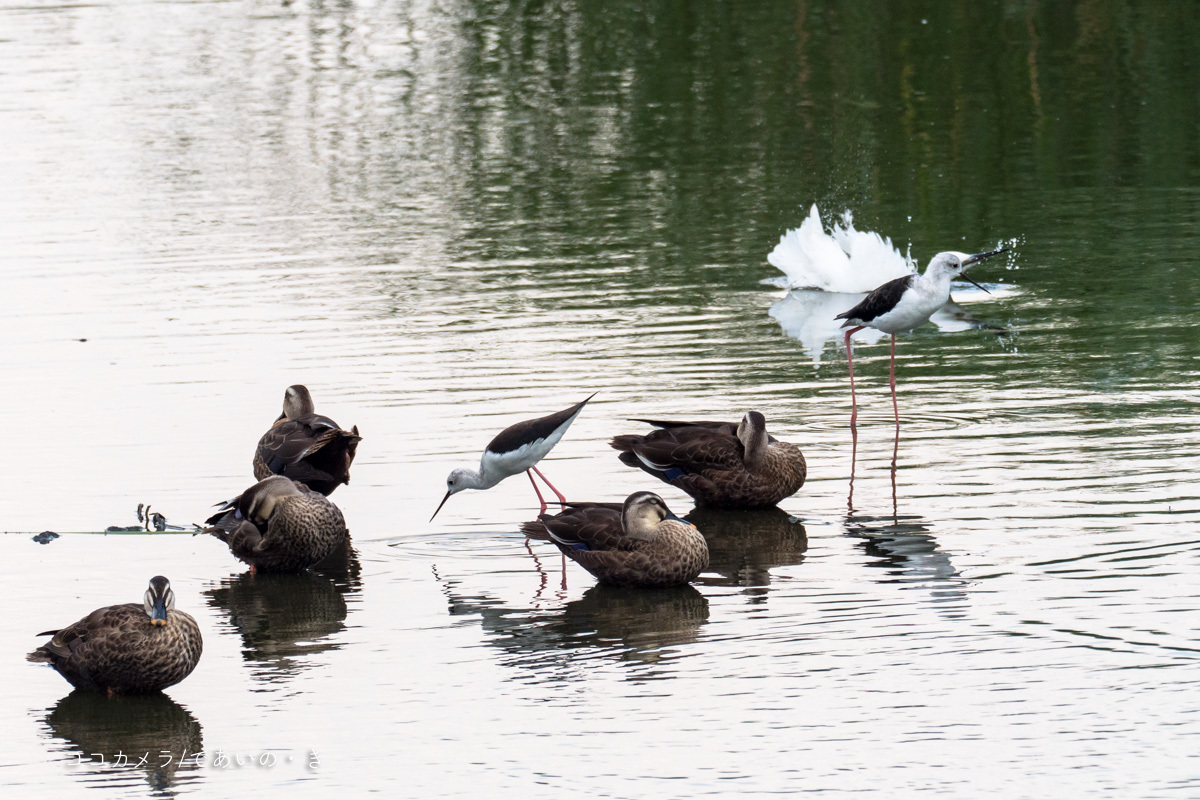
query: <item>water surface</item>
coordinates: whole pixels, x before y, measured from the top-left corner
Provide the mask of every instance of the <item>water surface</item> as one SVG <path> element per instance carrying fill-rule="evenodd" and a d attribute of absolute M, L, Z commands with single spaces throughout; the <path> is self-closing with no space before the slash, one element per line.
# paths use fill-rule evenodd
<path fill-rule="evenodd" d="M 0 10 L 0 310 L 8 466 L 0 516 L 5 584 L 1 784 L 21 794 L 92 787 L 111 797 L 218 796 L 284 787 L 299 798 L 401 785 L 410 796 L 592 796 L 826 793 L 1151 797 L 1195 794 L 1199 781 L 1195 703 L 1198 635 L 1200 312 L 1200 70 L 1193 3 L 947 3 L 928 8 L 809 1 L 692 7 L 670 3 L 275 3 L 247 1 L 11 5 Z M 923 264 L 940 249 L 977 251 L 1016 236 L 1019 253 L 974 275 L 1006 291 L 955 296 L 986 329 L 921 329 L 899 340 L 900 441 L 891 425 L 886 342 L 856 346 L 861 424 L 852 439 L 844 355 L 832 341 L 815 358 L 771 310 L 786 301 L 765 256 L 814 203 L 892 238 Z M 516 532 L 537 509 L 524 477 L 453 497 L 430 525 L 449 468 L 469 464 L 505 424 L 566 407 L 600 390 L 543 468 L 570 498 L 609 501 L 652 488 L 708 535 L 714 562 L 694 587 L 668 592 L 614 592 L 570 566 L 564 589 L 558 552 Z M 354 540 L 342 563 L 299 578 L 251 578 L 214 540 L 185 533 L 102 534 L 134 523 L 139 502 L 186 526 L 250 484 L 251 450 L 295 382 L 308 384 L 322 412 L 364 433 L 351 485 L 336 492 Z M 732 419 L 761 409 L 773 434 L 805 448 L 810 482 L 775 513 L 713 514 L 619 464 L 607 438 L 642 427 L 628 417 Z M 159 572 L 206 631 L 200 668 L 163 697 L 111 706 L 74 693 L 53 671 L 23 662 L 37 637 L 103 604 L 134 601 Z M 151 749 L 205 751 L 204 763 L 113 767 L 91 758 Z"/>

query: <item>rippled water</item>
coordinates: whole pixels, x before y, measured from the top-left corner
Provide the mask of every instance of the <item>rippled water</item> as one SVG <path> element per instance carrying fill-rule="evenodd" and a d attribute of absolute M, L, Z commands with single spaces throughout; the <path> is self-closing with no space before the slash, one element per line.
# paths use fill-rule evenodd
<path fill-rule="evenodd" d="M 941 4 L 930 10 L 818 2 L 727 5 L 246 2 L 43 4 L 0 7 L 0 315 L 7 463 L 0 517 L 5 604 L 0 785 L 20 796 L 90 786 L 113 796 L 228 795 L 278 786 L 312 798 L 392 786 L 411 796 L 644 796 L 819 791 L 832 795 L 1183 796 L 1200 790 L 1196 711 L 1200 521 L 1200 301 L 1200 68 L 1192 56 L 1200 25 L 1194 4 Z M 855 346 L 861 416 L 853 439 L 844 352 L 803 337 L 765 256 L 814 203 L 891 237 L 923 263 L 935 252 L 1023 240 L 1012 262 L 975 271 L 996 293 L 955 292 L 972 325 L 927 326 L 899 340 L 900 440 L 892 427 L 885 340 Z M 430 525 L 449 468 L 469 464 L 505 424 L 565 407 L 600 390 L 543 467 L 570 498 L 608 500 L 653 488 L 709 537 L 713 564 L 694 587 L 662 593 L 608 590 L 572 564 L 563 583 L 558 552 L 516 532 L 537 506 L 523 478 L 455 496 Z M 139 502 L 186 526 L 250 483 L 251 450 L 295 381 L 311 387 L 320 411 L 364 433 L 351 484 L 334 494 L 352 530 L 353 553 L 309 576 L 252 579 L 214 540 L 185 533 L 99 534 L 133 523 Z M 775 435 L 805 448 L 810 482 L 776 512 L 715 514 L 621 466 L 607 438 L 642 428 L 628 417 L 732 418 L 759 408 Z M 133 601 L 162 572 L 206 633 L 200 668 L 165 697 L 97 701 L 23 659 L 38 637 L 101 605 Z M 152 755 L 143 766 L 111 766 L 117 752 Z M 203 763 L 160 763 L 183 750 L 205 752 Z"/>

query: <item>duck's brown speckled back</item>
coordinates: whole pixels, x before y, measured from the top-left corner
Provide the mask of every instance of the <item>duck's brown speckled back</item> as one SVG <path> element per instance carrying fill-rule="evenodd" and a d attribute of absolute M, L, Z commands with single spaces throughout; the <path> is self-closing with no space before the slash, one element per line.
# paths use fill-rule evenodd
<path fill-rule="evenodd" d="M 299 571 L 309 568 L 329 556 L 343 544 L 347 536 L 345 521 L 340 509 L 319 492 L 280 476 L 273 476 L 260 482 L 226 504 L 222 511 L 210 518 L 208 532 L 225 542 L 234 556 L 257 569 L 267 571 Z M 281 481 L 289 481 L 292 490 L 275 499 L 269 515 L 264 518 L 255 513 L 259 497 Z"/>
<path fill-rule="evenodd" d="M 131 603 L 100 608 L 68 627 L 52 632 L 53 638 L 29 655 L 31 661 L 49 663 L 75 687 L 120 693 L 138 693 L 156 691 L 179 683 L 193 671 L 199 661 L 203 647 L 199 626 L 189 614 L 173 609 L 167 610 L 167 625 L 154 626 L 143 605 Z"/>
<path fill-rule="evenodd" d="M 524 523 L 520 529 L 529 537 L 553 541 L 563 553 L 578 563 L 602 582 L 618 586 L 654 588 L 684 585 L 695 579 L 708 565 L 708 549 L 704 538 L 694 525 L 678 519 L 665 519 L 658 523 L 653 539 L 628 536 L 623 528 L 620 504 L 576 504 L 557 515 L 542 515 L 538 521 Z"/>
<path fill-rule="evenodd" d="M 688 493 L 701 505 L 714 508 L 744 509 L 770 507 L 799 490 L 805 481 L 807 469 L 803 454 L 797 446 L 769 437 L 760 462 L 754 465 L 746 459 L 745 448 L 737 436 L 737 423 L 651 422 L 665 427 L 644 435 L 623 435 L 612 438 L 610 445 L 621 452 L 619 458 L 626 465 L 636 467 Z"/>

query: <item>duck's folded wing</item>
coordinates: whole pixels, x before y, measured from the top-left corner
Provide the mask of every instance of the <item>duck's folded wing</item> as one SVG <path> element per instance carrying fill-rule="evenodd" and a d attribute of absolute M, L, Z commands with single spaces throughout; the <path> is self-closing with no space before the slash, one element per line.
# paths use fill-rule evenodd
<path fill-rule="evenodd" d="M 660 429 L 674 429 L 691 427 L 708 429 L 717 432 L 736 437 L 738 424 L 730 422 L 706 421 L 677 421 L 655 420 L 640 418 L 631 418 L 631 421 L 641 422 Z"/>
<path fill-rule="evenodd" d="M 742 463 L 743 446 L 738 439 L 710 429 L 693 427 L 688 428 L 662 429 L 651 433 L 630 444 L 628 450 L 648 469 L 663 473 L 666 480 L 672 480 L 679 475 L 671 475 L 676 469 L 685 474 L 712 469 L 734 469 Z"/>
<path fill-rule="evenodd" d="M 309 425 L 309 417 L 300 420 L 284 421 L 274 426 L 261 437 L 258 446 L 258 454 L 271 471 L 277 474 L 320 449 L 335 437 L 339 429 L 335 426 L 330 427 Z"/>
<path fill-rule="evenodd" d="M 632 544 L 625 538 L 621 523 L 621 504 L 609 503 L 577 504 L 562 513 L 554 515 L 542 514 L 537 521 L 522 524 L 522 531 L 532 538 L 552 540 L 561 548 L 579 551 L 590 550 L 596 551 L 626 549 Z"/>

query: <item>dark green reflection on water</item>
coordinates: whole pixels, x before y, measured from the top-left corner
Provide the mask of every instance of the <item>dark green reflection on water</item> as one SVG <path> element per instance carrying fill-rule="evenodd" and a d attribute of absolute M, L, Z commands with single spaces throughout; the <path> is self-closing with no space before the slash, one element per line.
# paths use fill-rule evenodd
<path fill-rule="evenodd" d="M 75 690 L 60 700 L 45 717 L 44 723 L 54 737 L 66 742 L 79 759 L 78 773 L 82 781 L 110 787 L 132 774 L 143 776 L 153 789 L 152 796 L 173 797 L 172 787 L 182 780 L 197 780 L 202 774 L 195 756 L 203 753 L 202 726 L 187 709 L 163 693 L 109 697 L 102 693 Z"/>
<path fill-rule="evenodd" d="M 486 285 L 503 288 L 497 304 L 547 310 L 597 307 L 708 308 L 728 304 L 730 290 L 752 289 L 775 272 L 764 260 L 782 232 L 798 225 L 814 200 L 829 214 L 851 207 L 861 228 L 889 234 L 924 264 L 939 249 L 980 249 L 1008 237 L 1022 237 L 1017 272 L 983 271 L 977 278 L 1016 281 L 1028 294 L 982 307 L 982 318 L 1023 335 L 1021 370 L 1006 370 L 1005 381 L 1118 389 L 1188 367 L 1179 350 L 1200 348 L 1200 328 L 1191 325 L 1200 297 L 1200 273 L 1193 258 L 1200 244 L 1199 68 L 1192 43 L 1200 39 L 1200 6 L 1194 3 L 910 3 L 794 2 L 685 4 L 654 2 L 471 3 L 451 12 L 455 38 L 454 75 L 435 113 L 440 126 L 422 146 L 443 156 L 451 174 L 444 193 L 462 223 L 449 250 L 461 262 L 487 265 Z M 796 375 L 793 365 L 778 361 L 747 366 L 747 379 L 765 383 Z M 604 292 L 571 291 L 568 281 L 602 268 Z M 769 347 L 776 331 L 733 318 L 747 339 Z M 939 353 L 927 374 L 976 368 Z M 410 122 L 424 127 L 429 110 L 409 104 Z M 404 165 L 387 171 L 403 195 Z M 1000 345 L 971 343 L 1002 362 Z M 402 154 L 383 152 L 384 164 Z"/>
<path fill-rule="evenodd" d="M 457 144 L 474 179 L 467 208 L 487 234 L 534 245 L 546 217 L 573 228 L 585 226 L 589 210 L 610 209 L 629 246 L 661 243 L 661 265 L 674 270 L 698 267 L 764 225 L 765 240 L 795 219 L 796 204 L 815 199 L 885 209 L 878 219 L 888 231 L 918 229 L 920 239 L 985 239 L 1010 232 L 1003 194 L 1088 187 L 1195 185 L 1200 167 L 1195 121 L 1200 115 L 1200 67 L 1193 55 L 1200 17 L 1196 3 L 875 3 L 791 1 L 746 4 L 684 4 L 672 2 L 536 3 L 473 3 L 460 23 L 463 102 Z M 484 200 L 496 196 L 496 180 L 510 187 L 502 203 Z"/>

